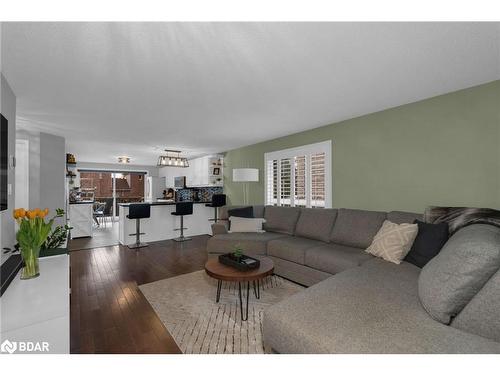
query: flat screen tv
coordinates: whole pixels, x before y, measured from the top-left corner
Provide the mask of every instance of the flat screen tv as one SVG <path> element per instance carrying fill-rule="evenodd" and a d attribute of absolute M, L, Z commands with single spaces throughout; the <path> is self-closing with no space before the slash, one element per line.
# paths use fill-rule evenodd
<path fill-rule="evenodd" d="M 0 114 L 1 120 L 0 146 L 0 166 L 1 170 L 0 179 L 0 211 L 7 210 L 8 196 L 7 198 L 8 170 L 8 121 L 4 116 Z"/>

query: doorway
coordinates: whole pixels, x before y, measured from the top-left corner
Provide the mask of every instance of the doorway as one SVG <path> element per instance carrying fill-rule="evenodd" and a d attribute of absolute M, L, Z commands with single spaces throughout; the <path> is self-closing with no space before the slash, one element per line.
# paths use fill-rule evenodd
<path fill-rule="evenodd" d="M 80 188 L 82 199 L 94 200 L 93 211 L 93 236 L 90 238 L 84 238 L 73 240 L 70 248 L 74 250 L 116 245 L 118 244 L 119 227 L 118 219 L 121 203 L 142 202 L 145 198 L 145 188 L 146 172 L 138 172 L 114 170 L 91 170 L 79 169 L 77 183 Z"/>

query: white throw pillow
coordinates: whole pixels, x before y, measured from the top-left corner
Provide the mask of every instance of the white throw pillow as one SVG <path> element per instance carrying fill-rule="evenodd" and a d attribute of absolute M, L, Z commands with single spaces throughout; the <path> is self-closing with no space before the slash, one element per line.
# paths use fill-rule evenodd
<path fill-rule="evenodd" d="M 261 233 L 266 232 L 261 228 L 265 222 L 265 218 L 246 218 L 231 216 L 229 218 L 231 231 L 230 229 L 229 233 L 240 232 L 246 232 Z"/>
<path fill-rule="evenodd" d="M 374 238 L 370 246 L 366 250 L 366 252 L 383 259 L 397 264 L 400 264 L 402 260 L 409 252 L 418 232 L 418 224 L 398 224 L 385 220 L 382 226 Z"/>

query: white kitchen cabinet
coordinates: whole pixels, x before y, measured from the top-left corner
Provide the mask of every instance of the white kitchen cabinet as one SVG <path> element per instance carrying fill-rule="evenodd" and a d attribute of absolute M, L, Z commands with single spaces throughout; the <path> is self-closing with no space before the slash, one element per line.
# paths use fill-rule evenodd
<path fill-rule="evenodd" d="M 184 176 L 184 171 L 188 168 L 167 167 L 163 167 L 159 168 L 159 176 L 161 177 L 165 177 L 165 184 L 164 188 L 174 188 L 174 178 L 180 176 Z"/>
<path fill-rule="evenodd" d="M 186 187 L 222 186 L 222 159 L 218 156 L 211 156 L 205 156 L 189 160 L 189 167 L 185 168 L 171 167 L 161 167 L 160 170 L 159 175 L 166 178 L 166 183 L 167 187 L 174 187 L 174 178 L 180 176 L 186 176 Z M 219 168 L 220 173 L 218 176 L 214 176 L 214 167 Z M 221 180 L 217 182 L 217 178 L 221 178 Z"/>

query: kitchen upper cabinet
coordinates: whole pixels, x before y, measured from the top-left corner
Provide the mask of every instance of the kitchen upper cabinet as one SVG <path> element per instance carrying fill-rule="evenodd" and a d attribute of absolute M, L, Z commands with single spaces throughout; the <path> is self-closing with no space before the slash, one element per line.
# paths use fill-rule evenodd
<path fill-rule="evenodd" d="M 166 177 L 166 187 L 174 187 L 174 177 L 185 176 L 186 178 L 186 187 L 222 186 L 222 157 L 211 155 L 189 160 L 189 167 L 185 168 L 171 167 L 161 167 L 159 173 L 160 177 Z"/>
<path fill-rule="evenodd" d="M 165 188 L 174 188 L 174 179 L 175 177 L 184 175 L 184 170 L 187 168 L 166 167 L 162 167 L 160 168 L 159 169 L 159 176 L 161 177 L 165 177 Z"/>

